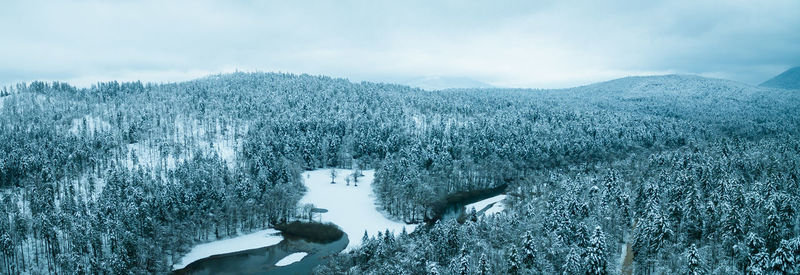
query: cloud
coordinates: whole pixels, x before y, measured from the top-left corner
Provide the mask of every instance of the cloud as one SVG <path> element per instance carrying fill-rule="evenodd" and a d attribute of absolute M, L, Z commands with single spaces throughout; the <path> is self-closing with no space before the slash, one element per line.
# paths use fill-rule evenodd
<path fill-rule="evenodd" d="M 758 83 L 800 62 L 800 2 L 791 0 L 754 3 L 746 1 L 687 1 L 633 1 L 467 1 L 294 1 L 287 3 L 252 1 L 31 1 L 4 3 L 0 11 L 0 83 L 36 80 L 66 80 L 87 85 L 96 80 L 115 79 L 153 81 L 180 81 L 207 73 L 241 70 L 277 71 L 318 74 L 377 81 L 428 76 L 466 77 L 504 87 L 565 87 L 629 75 L 669 73 L 689 73 L 728 78 L 751 83 Z"/>

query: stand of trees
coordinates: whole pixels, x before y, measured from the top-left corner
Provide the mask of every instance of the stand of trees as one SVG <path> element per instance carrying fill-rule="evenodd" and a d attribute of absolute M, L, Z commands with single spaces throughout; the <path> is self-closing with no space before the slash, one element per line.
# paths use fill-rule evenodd
<path fill-rule="evenodd" d="M 357 166 L 377 170 L 373 189 L 383 210 L 400 221 L 420 222 L 431 216 L 435 202 L 451 194 L 509 185 L 506 212 L 460 224 L 449 219 L 397 236 L 386 232 L 319 268 L 320 273 L 548 273 L 618 273 L 621 244 L 632 246 L 631 268 L 640 273 L 705 272 L 723 274 L 750 272 L 797 272 L 798 196 L 800 97 L 795 91 L 758 88 L 725 81 L 683 76 L 629 78 L 566 90 L 523 90 L 501 89 L 426 91 L 391 84 L 357 83 L 325 77 L 287 74 L 236 73 L 171 84 L 155 84 L 106 82 L 82 90 L 63 83 L 36 82 L 5 89 L 0 100 L 0 273 L 163 273 L 194 244 L 263 228 L 294 219 L 303 189 L 299 175 L 303 169 Z"/>
<path fill-rule="evenodd" d="M 507 211 L 460 224 L 453 219 L 439 221 L 431 226 L 423 226 L 411 234 L 387 235 L 367 240 L 363 246 L 349 253 L 343 254 L 316 270 L 322 274 L 384 274 L 388 273 L 431 274 L 430 266 L 437 266 L 440 273 L 457 274 L 464 269 L 464 259 L 469 270 L 491 269 L 496 273 L 519 274 L 616 274 L 622 270 L 620 246 L 630 243 L 633 249 L 633 270 L 638 274 L 794 274 L 800 271 L 796 256 L 800 254 L 800 216 L 797 212 L 800 200 L 800 161 L 800 143 L 796 139 L 784 137 L 751 141 L 729 140 L 614 161 L 543 171 L 529 175 L 526 182 L 516 184 L 505 202 Z"/>

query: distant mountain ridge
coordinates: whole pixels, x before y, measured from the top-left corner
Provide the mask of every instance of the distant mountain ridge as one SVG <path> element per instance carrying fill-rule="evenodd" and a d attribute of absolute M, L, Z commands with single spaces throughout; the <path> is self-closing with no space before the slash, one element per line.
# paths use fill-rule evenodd
<path fill-rule="evenodd" d="M 467 77 L 455 77 L 433 76 L 428 77 L 423 77 L 404 82 L 403 84 L 413 87 L 421 88 L 427 90 L 438 90 L 454 88 L 492 88 L 495 86 Z"/>
<path fill-rule="evenodd" d="M 671 75 L 639 76 L 632 76 L 610 80 L 573 88 L 563 89 L 594 94 L 609 94 L 623 95 L 627 97 L 647 97 L 658 94 L 670 96 L 725 96 L 749 94 L 762 92 L 768 89 L 731 80 L 712 78 L 694 75 L 669 74 Z"/>
<path fill-rule="evenodd" d="M 789 89 L 800 89 L 800 65 L 789 69 L 778 75 L 760 84 L 759 86 L 776 88 Z"/>

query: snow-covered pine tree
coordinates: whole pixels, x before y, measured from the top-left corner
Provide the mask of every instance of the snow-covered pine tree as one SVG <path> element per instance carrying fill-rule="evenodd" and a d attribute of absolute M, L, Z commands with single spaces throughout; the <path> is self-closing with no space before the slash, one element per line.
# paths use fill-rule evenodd
<path fill-rule="evenodd" d="M 458 262 L 458 273 L 461 275 L 466 275 L 470 273 L 469 270 L 469 261 L 467 257 L 467 253 L 466 249 L 462 247 L 459 257 Z"/>
<path fill-rule="evenodd" d="M 562 275 L 578 274 L 582 273 L 582 266 L 580 254 L 575 247 L 571 247 L 562 266 Z"/>
<path fill-rule="evenodd" d="M 508 266 L 507 273 L 512 275 L 519 274 L 520 274 L 520 262 L 518 252 L 516 247 L 512 245 L 508 253 Z"/>
<path fill-rule="evenodd" d="M 685 273 L 689 275 L 696 275 L 703 274 L 702 264 L 695 244 L 692 244 L 688 250 L 686 254 L 687 262 L 687 269 Z"/>
<path fill-rule="evenodd" d="M 471 207 L 467 215 L 467 216 L 469 219 L 469 221 L 476 222 L 477 222 L 478 218 L 477 212 L 475 208 L 476 207 Z"/>
<path fill-rule="evenodd" d="M 488 262 L 487 257 L 485 253 L 482 253 L 479 260 L 478 270 L 477 270 L 479 275 L 486 275 L 491 274 L 491 268 Z"/>
<path fill-rule="evenodd" d="M 794 274 L 796 262 L 796 255 L 792 255 L 792 250 L 789 246 L 789 242 L 786 240 L 781 240 L 780 244 L 773 254 L 771 262 L 772 270 L 774 272 L 777 274 Z"/>
<path fill-rule="evenodd" d="M 750 257 L 748 265 L 746 269 L 746 274 L 759 275 L 766 274 L 770 263 L 769 259 L 769 255 L 765 252 L 760 252 L 755 254 Z"/>
<path fill-rule="evenodd" d="M 605 237 L 603 232 L 599 225 L 597 226 L 594 231 L 590 239 L 590 245 L 587 252 L 586 257 L 586 274 L 597 275 L 602 275 L 607 274 L 607 265 L 605 251 Z"/>
<path fill-rule="evenodd" d="M 439 270 L 439 266 L 437 262 L 433 261 L 427 261 L 426 266 L 426 270 L 427 274 L 432 275 L 437 275 L 441 274 Z"/>
<path fill-rule="evenodd" d="M 525 231 L 523 238 L 523 243 L 522 250 L 523 248 L 522 262 L 526 268 L 531 268 L 535 265 L 537 251 L 534 242 L 533 237 L 530 231 Z"/>
<path fill-rule="evenodd" d="M 744 241 L 750 254 L 750 255 L 754 255 L 761 251 L 764 245 L 764 240 L 755 233 L 753 232 L 749 232 L 745 237 Z"/>

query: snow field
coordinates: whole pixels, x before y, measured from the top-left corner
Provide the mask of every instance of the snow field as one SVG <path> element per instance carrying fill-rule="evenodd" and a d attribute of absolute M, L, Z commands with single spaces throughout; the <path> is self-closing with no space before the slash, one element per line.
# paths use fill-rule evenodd
<path fill-rule="evenodd" d="M 309 254 L 305 252 L 296 252 L 298 253 L 293 253 L 283 258 L 276 263 L 275 262 L 275 266 L 285 266 L 301 260 L 306 256 Z"/>
<path fill-rule="evenodd" d="M 489 198 L 470 204 L 466 205 L 465 208 L 468 212 L 471 208 L 475 208 L 476 211 L 480 211 L 487 207 L 489 207 L 484 213 L 484 215 L 492 215 L 499 212 L 503 211 L 504 207 L 502 202 L 506 197 L 506 195 L 502 194 Z"/>
<path fill-rule="evenodd" d="M 194 246 L 189 253 L 182 257 L 178 263 L 172 265 L 173 270 L 180 269 L 193 262 L 210 256 L 270 246 L 278 243 L 283 240 L 278 231 L 274 229 L 268 229 L 228 239 L 215 241 Z"/>
<path fill-rule="evenodd" d="M 384 232 L 388 230 L 398 235 L 404 228 L 409 232 L 415 229 L 416 225 L 408 225 L 404 223 L 391 220 L 378 211 L 371 185 L 374 178 L 374 170 L 368 170 L 362 171 L 363 176 L 358 177 L 357 187 L 352 179 L 353 170 L 343 169 L 336 169 L 335 184 L 331 184 L 331 175 L 330 168 L 304 172 L 302 175 L 307 192 L 301 200 L 300 204 L 313 204 L 314 207 L 327 209 L 328 213 L 315 214 L 314 221 L 332 222 L 341 228 L 348 235 L 349 241 L 346 251 L 359 246 L 365 231 L 372 237 L 376 236 L 378 232 Z M 228 239 L 215 241 L 197 245 L 177 263 L 173 265 L 173 270 L 180 269 L 193 262 L 210 256 L 269 246 L 279 243 L 283 238 L 278 235 L 279 231 L 272 229 L 268 229 Z M 275 266 L 283 266 L 302 260 L 308 253 L 302 252 L 291 254 L 279 261 Z M 350 177 L 350 186 L 346 185 L 345 177 Z"/>
<path fill-rule="evenodd" d="M 353 170 L 345 169 L 336 169 L 335 184 L 331 184 L 331 169 L 320 169 L 305 172 L 301 175 L 308 191 L 300 201 L 300 204 L 309 203 L 318 208 L 326 209 L 330 212 L 319 214 L 314 214 L 314 221 L 332 222 L 337 225 L 348 235 L 349 243 L 344 251 L 348 251 L 360 245 L 364 232 L 373 237 L 379 232 L 383 232 L 387 229 L 395 234 L 399 234 L 404 228 L 411 233 L 417 226 L 391 220 L 378 211 L 371 185 L 374 179 L 375 170 L 362 170 L 363 176 L 358 177 L 357 187 L 352 179 Z M 350 186 L 346 186 L 345 177 L 350 177 Z"/>
<path fill-rule="evenodd" d="M 86 115 L 80 118 L 76 118 L 72 120 L 71 125 L 69 132 L 74 135 L 81 135 L 84 130 L 90 135 L 94 135 L 94 132 L 106 132 L 111 131 L 111 125 L 106 121 L 101 118 L 96 117 L 91 115 Z M 86 122 L 85 129 L 83 123 L 84 119 Z"/>

